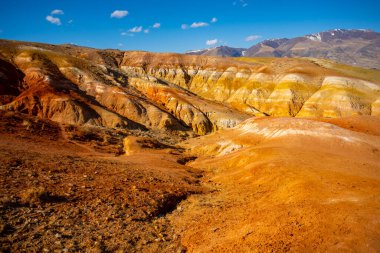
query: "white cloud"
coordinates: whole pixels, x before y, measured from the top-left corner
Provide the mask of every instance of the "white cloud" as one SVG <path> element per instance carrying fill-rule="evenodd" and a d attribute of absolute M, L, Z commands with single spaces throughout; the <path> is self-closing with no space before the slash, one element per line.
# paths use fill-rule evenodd
<path fill-rule="evenodd" d="M 110 17 L 112 18 L 116 18 L 120 19 L 123 18 L 129 14 L 130 13 L 126 10 L 115 10 L 115 11 L 111 13 Z"/>
<path fill-rule="evenodd" d="M 234 1 L 233 4 L 234 6 L 241 5 L 239 6 L 244 7 L 248 6 L 248 4 L 245 0 L 241 0 L 237 1 Z"/>
<path fill-rule="evenodd" d="M 156 28 L 160 28 L 161 26 L 161 24 L 160 23 L 156 23 L 151 27 L 158 29 Z"/>
<path fill-rule="evenodd" d="M 52 11 L 51 14 L 52 15 L 63 15 L 64 13 L 62 10 L 56 9 Z"/>
<path fill-rule="evenodd" d="M 144 33 L 148 34 L 146 33 L 149 33 L 149 29 L 145 29 L 144 32 Z"/>
<path fill-rule="evenodd" d="M 48 15 L 47 17 L 46 15 L 46 20 L 51 23 L 53 24 L 60 25 L 61 25 L 61 20 L 58 18 L 56 18 L 52 16 Z"/>
<path fill-rule="evenodd" d="M 205 22 L 196 22 L 192 23 L 190 27 L 192 28 L 196 28 L 208 26 L 209 24 Z"/>
<path fill-rule="evenodd" d="M 143 27 L 141 26 L 137 26 L 135 27 L 134 27 L 128 30 L 130 32 L 134 33 L 138 33 L 142 31 Z"/>
<path fill-rule="evenodd" d="M 183 24 L 181 25 L 181 29 L 185 30 L 191 28 L 196 28 L 209 26 L 209 23 L 205 22 L 193 22 L 190 26 L 186 24 Z M 215 19 L 215 23 L 217 20 L 218 19 L 214 18 L 213 18 L 211 22 L 214 21 L 214 19 Z"/>
<path fill-rule="evenodd" d="M 210 22 L 213 23 L 215 23 L 219 20 L 215 17 L 213 17 Z"/>
<path fill-rule="evenodd" d="M 136 36 L 132 33 L 127 32 L 123 32 L 119 34 L 122 36 L 126 36 L 131 37 Z"/>
<path fill-rule="evenodd" d="M 120 47 L 124 46 L 123 43 L 118 43 L 118 47 Z"/>
<path fill-rule="evenodd" d="M 249 35 L 251 36 L 247 36 L 245 39 L 245 41 L 253 41 L 261 38 L 261 36 L 259 35 Z"/>
<path fill-rule="evenodd" d="M 212 40 L 208 40 L 207 39 L 206 44 L 210 46 L 210 45 L 214 45 L 218 43 L 219 42 L 218 39 L 214 39 Z"/>
<path fill-rule="evenodd" d="M 132 37 L 135 35 L 127 32 L 121 32 L 122 37 L 123 36 L 127 36 Z"/>

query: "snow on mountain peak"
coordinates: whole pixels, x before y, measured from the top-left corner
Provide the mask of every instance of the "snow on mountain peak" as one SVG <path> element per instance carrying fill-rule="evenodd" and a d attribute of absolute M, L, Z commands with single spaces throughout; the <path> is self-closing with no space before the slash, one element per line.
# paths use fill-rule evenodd
<path fill-rule="evenodd" d="M 318 34 L 306 35 L 305 37 L 311 40 L 316 41 L 320 41 L 321 43 L 322 39 L 321 35 L 320 33 L 316 33 Z"/>

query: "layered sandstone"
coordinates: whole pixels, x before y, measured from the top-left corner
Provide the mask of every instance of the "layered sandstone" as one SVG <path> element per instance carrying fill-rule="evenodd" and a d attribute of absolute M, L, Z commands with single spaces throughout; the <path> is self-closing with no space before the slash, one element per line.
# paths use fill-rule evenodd
<path fill-rule="evenodd" d="M 311 117 L 318 116 L 337 117 L 353 115 L 376 115 L 376 101 L 380 95 L 380 75 L 378 71 L 372 71 L 377 74 L 375 80 L 368 81 L 353 77 L 355 73 L 348 77 L 346 71 L 341 71 L 338 66 L 325 67 L 312 60 L 300 59 L 273 59 L 264 63 L 258 61 L 248 64 L 234 61 L 227 64 L 225 59 L 220 59 L 220 63 L 215 63 L 212 58 L 207 58 L 203 61 L 198 60 L 192 56 L 181 56 L 161 54 L 156 55 L 140 52 L 125 53 L 121 68 L 128 73 L 134 73 L 138 75 L 144 75 L 148 78 L 156 78 L 176 84 L 204 98 L 218 101 L 229 105 L 239 110 L 252 115 L 289 116 L 304 116 Z M 374 113 L 371 112 L 374 106 Z"/>
<path fill-rule="evenodd" d="M 112 128 L 134 128 L 193 133 L 203 135 L 220 129 L 233 127 L 242 121 L 253 116 L 340 117 L 354 115 L 379 115 L 380 87 L 380 75 L 378 71 L 364 70 L 315 59 L 276 59 L 266 58 L 233 60 L 224 58 L 170 54 L 156 54 L 144 52 L 125 52 L 106 50 L 102 51 L 88 48 L 2 41 L 0 49 L 1 79 L 3 86 L 0 90 L 1 108 L 24 112 L 63 123 L 96 125 Z"/>

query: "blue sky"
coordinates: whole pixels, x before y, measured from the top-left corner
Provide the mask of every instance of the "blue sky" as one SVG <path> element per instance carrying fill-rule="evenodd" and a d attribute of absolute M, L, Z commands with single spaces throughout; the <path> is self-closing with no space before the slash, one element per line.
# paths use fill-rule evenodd
<path fill-rule="evenodd" d="M 90 1 L 78 0 L 1 0 L 0 19 L 0 38 L 58 44 L 69 43 L 99 48 L 118 48 L 124 50 L 144 50 L 160 52 L 182 52 L 192 49 L 197 49 L 221 45 L 227 45 L 237 47 L 248 47 L 264 39 L 301 36 L 307 34 L 337 28 L 363 28 L 380 31 L 380 0 L 375 0 L 317 0 L 276 0 L 165 0 L 94 0 Z"/>

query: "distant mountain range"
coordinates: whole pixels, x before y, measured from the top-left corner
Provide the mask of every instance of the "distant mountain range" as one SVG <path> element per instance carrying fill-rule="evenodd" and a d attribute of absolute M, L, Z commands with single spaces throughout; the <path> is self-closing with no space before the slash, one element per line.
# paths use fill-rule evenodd
<path fill-rule="evenodd" d="M 247 49 L 241 48 L 236 48 L 225 46 L 220 46 L 218 47 L 217 47 L 206 49 L 199 50 L 187 51 L 186 54 L 194 55 L 198 55 L 215 56 L 238 57 L 242 56 Z"/>
<path fill-rule="evenodd" d="M 265 40 L 246 49 L 223 46 L 207 49 L 191 51 L 186 52 L 186 54 L 232 57 L 239 57 L 243 56 L 250 57 L 308 57 L 329 59 L 346 64 L 359 66 L 369 68 L 380 69 L 380 33 L 371 30 L 337 29 L 327 31 L 303 36 L 290 39 L 285 38 Z"/>

